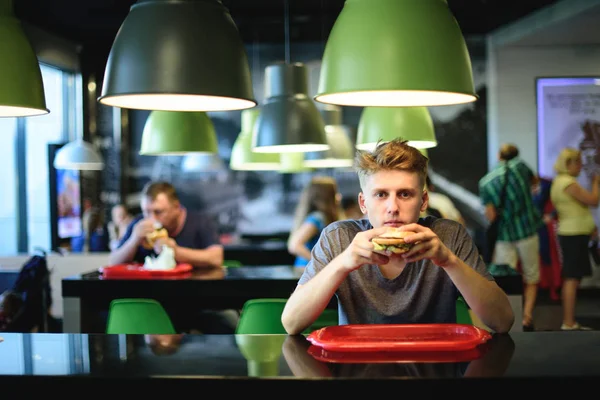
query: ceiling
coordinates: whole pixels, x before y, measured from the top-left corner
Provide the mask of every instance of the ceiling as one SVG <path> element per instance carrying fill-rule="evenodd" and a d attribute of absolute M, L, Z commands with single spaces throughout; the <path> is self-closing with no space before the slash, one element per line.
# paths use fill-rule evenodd
<path fill-rule="evenodd" d="M 110 46 L 121 24 L 135 0 L 13 0 L 17 17 L 23 21 L 84 46 L 91 45 Z M 448 0 L 449 7 L 455 16 L 465 36 L 475 36 L 484 35 L 503 25 L 510 23 L 536 10 L 554 3 L 558 0 L 537 0 L 517 1 L 495 0 Z M 284 0 L 222 0 L 223 4 L 228 7 L 245 43 L 250 43 L 254 41 L 284 43 Z M 289 16 L 290 40 L 294 42 L 325 40 L 343 6 L 345 0 L 289 0 Z"/>

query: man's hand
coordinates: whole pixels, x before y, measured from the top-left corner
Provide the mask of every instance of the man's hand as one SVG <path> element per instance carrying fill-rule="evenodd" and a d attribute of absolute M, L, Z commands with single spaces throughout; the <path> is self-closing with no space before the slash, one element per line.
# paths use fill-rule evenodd
<path fill-rule="evenodd" d="M 444 267 L 450 264 L 454 255 L 443 243 L 435 233 L 430 229 L 419 224 L 414 223 L 405 225 L 399 229 L 403 230 L 415 232 L 414 235 L 407 236 L 403 239 L 408 243 L 414 243 L 412 249 L 407 252 L 400 255 L 408 262 L 414 262 L 423 259 L 430 259 L 436 266 Z"/>
<path fill-rule="evenodd" d="M 358 233 L 345 251 L 340 256 L 342 261 L 342 265 L 349 271 L 355 270 L 361 266 L 367 264 L 383 265 L 389 263 L 389 257 L 383 254 L 374 251 L 374 246 L 371 239 L 382 234 L 390 228 L 384 227 L 380 227 Z"/>
<path fill-rule="evenodd" d="M 163 245 L 165 245 L 175 250 L 177 246 L 177 244 L 175 240 L 171 238 L 159 238 L 155 241 L 154 246 L 154 251 L 157 255 L 161 253 L 163 249 Z"/>
<path fill-rule="evenodd" d="M 147 235 L 151 233 L 155 230 L 153 220 L 146 218 L 148 219 L 143 219 L 137 222 L 134 227 L 132 232 L 132 236 L 136 238 L 137 243 L 141 243 L 145 240 Z"/>

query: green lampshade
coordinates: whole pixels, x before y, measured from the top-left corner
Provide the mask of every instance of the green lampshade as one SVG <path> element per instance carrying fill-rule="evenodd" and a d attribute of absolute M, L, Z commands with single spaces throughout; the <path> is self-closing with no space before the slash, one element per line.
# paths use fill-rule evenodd
<path fill-rule="evenodd" d="M 42 76 L 38 60 L 31 45 L 22 28 L 20 21 L 14 16 L 12 0 L 0 0 L 0 61 L 0 109 L 0 117 L 19 117 L 41 115 L 49 113 L 46 104 Z"/>
<path fill-rule="evenodd" d="M 243 110 L 241 120 L 241 130 L 236 140 L 233 144 L 230 161 L 230 168 L 233 170 L 279 170 L 280 158 L 278 153 L 258 153 L 252 151 L 252 135 L 254 126 L 260 113 L 259 107 L 250 109 Z"/>
<path fill-rule="evenodd" d="M 138 0 L 131 8 L 116 36 L 108 58 L 100 102 L 111 106 L 135 109 L 181 111 L 216 111 L 252 108 L 257 104 L 254 98 L 247 56 L 236 26 L 227 8 L 216 0 Z"/>
<path fill-rule="evenodd" d="M 265 101 L 261 108 L 261 112 L 254 127 L 253 142 L 253 151 L 263 153 L 277 153 L 314 151 L 327 150 L 328 148 L 323 120 L 313 100 L 308 97 L 308 76 L 306 66 L 300 63 L 279 63 L 267 67 L 265 71 Z"/>
<path fill-rule="evenodd" d="M 304 163 L 307 167 L 316 168 L 340 168 L 351 167 L 353 164 L 355 147 L 351 140 L 346 127 L 342 125 L 342 112 L 340 107 L 333 105 L 326 105 L 320 110 L 324 121 L 327 141 L 330 147 L 329 150 L 316 152 L 307 152 L 304 157 Z"/>
<path fill-rule="evenodd" d="M 378 141 L 386 142 L 398 137 L 408 140 L 408 144 L 416 148 L 428 148 L 435 147 L 437 144 L 433 123 L 430 113 L 426 107 L 365 107 L 362 112 L 359 123 L 357 135 L 356 148 L 363 150 L 374 150 Z"/>
<path fill-rule="evenodd" d="M 350 106 L 426 106 L 459 104 L 475 101 L 477 97 L 474 88 L 470 57 L 462 33 L 445 0 L 347 0 L 331 31 L 326 45 L 322 62 L 318 92 L 314 99 L 319 102 Z"/>
<path fill-rule="evenodd" d="M 313 170 L 313 169 L 307 166 L 304 159 L 305 153 L 303 152 L 298 152 L 294 153 L 280 153 L 280 166 L 278 172 L 283 173 L 296 173 L 309 172 Z"/>
<path fill-rule="evenodd" d="M 181 155 L 191 153 L 200 153 L 213 154 L 218 152 L 218 144 L 215 130 L 212 122 L 206 113 L 201 112 L 151 111 L 143 130 L 140 154 L 145 155 Z"/>

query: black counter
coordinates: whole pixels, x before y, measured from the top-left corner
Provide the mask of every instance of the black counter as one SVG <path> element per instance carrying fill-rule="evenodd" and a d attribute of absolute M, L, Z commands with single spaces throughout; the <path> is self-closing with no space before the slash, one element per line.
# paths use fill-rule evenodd
<path fill-rule="evenodd" d="M 379 391 L 417 389 L 419 395 L 440 390 L 460 390 L 441 394 L 461 397 L 497 394 L 513 394 L 525 390 L 537 397 L 542 394 L 581 391 L 595 386 L 600 378 L 600 331 L 584 332 L 520 332 L 495 336 L 483 346 L 477 356 L 462 357 L 461 353 L 429 355 L 399 355 L 391 362 L 378 362 L 376 353 L 364 362 L 338 362 L 320 361 L 310 353 L 310 343 L 302 336 L 272 335 L 167 335 L 163 336 L 60 334 L 0 334 L 5 339 L 0 344 L 0 386 L 3 394 L 24 394 L 42 390 L 60 390 L 54 394 L 60 398 L 66 390 L 79 396 L 89 393 L 117 395 L 122 388 L 135 389 L 135 396 L 148 395 L 161 388 L 181 391 L 189 389 L 200 390 L 193 395 L 206 395 L 207 388 L 223 390 L 220 394 L 241 390 L 261 390 L 251 394 L 261 398 L 292 395 L 291 390 L 302 390 L 304 396 L 323 396 L 310 390 L 334 390 L 335 396 L 350 395 L 361 386 L 374 387 Z M 162 345 L 151 344 L 153 340 L 162 340 Z M 472 390 L 485 390 L 478 394 Z"/>

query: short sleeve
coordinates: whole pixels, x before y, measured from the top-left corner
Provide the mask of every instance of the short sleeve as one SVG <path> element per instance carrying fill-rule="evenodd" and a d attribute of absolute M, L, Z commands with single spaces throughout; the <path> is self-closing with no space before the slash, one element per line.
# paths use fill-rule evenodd
<path fill-rule="evenodd" d="M 129 224 L 127 228 L 125 233 L 118 243 L 116 247 L 118 248 L 122 247 L 127 240 L 131 237 L 134 226 L 142 219 L 142 216 L 138 216 Z"/>
<path fill-rule="evenodd" d="M 319 212 L 313 212 L 307 216 L 304 222 L 309 223 L 314 224 L 320 233 L 324 228 L 325 226 L 325 220 L 323 214 Z"/>

